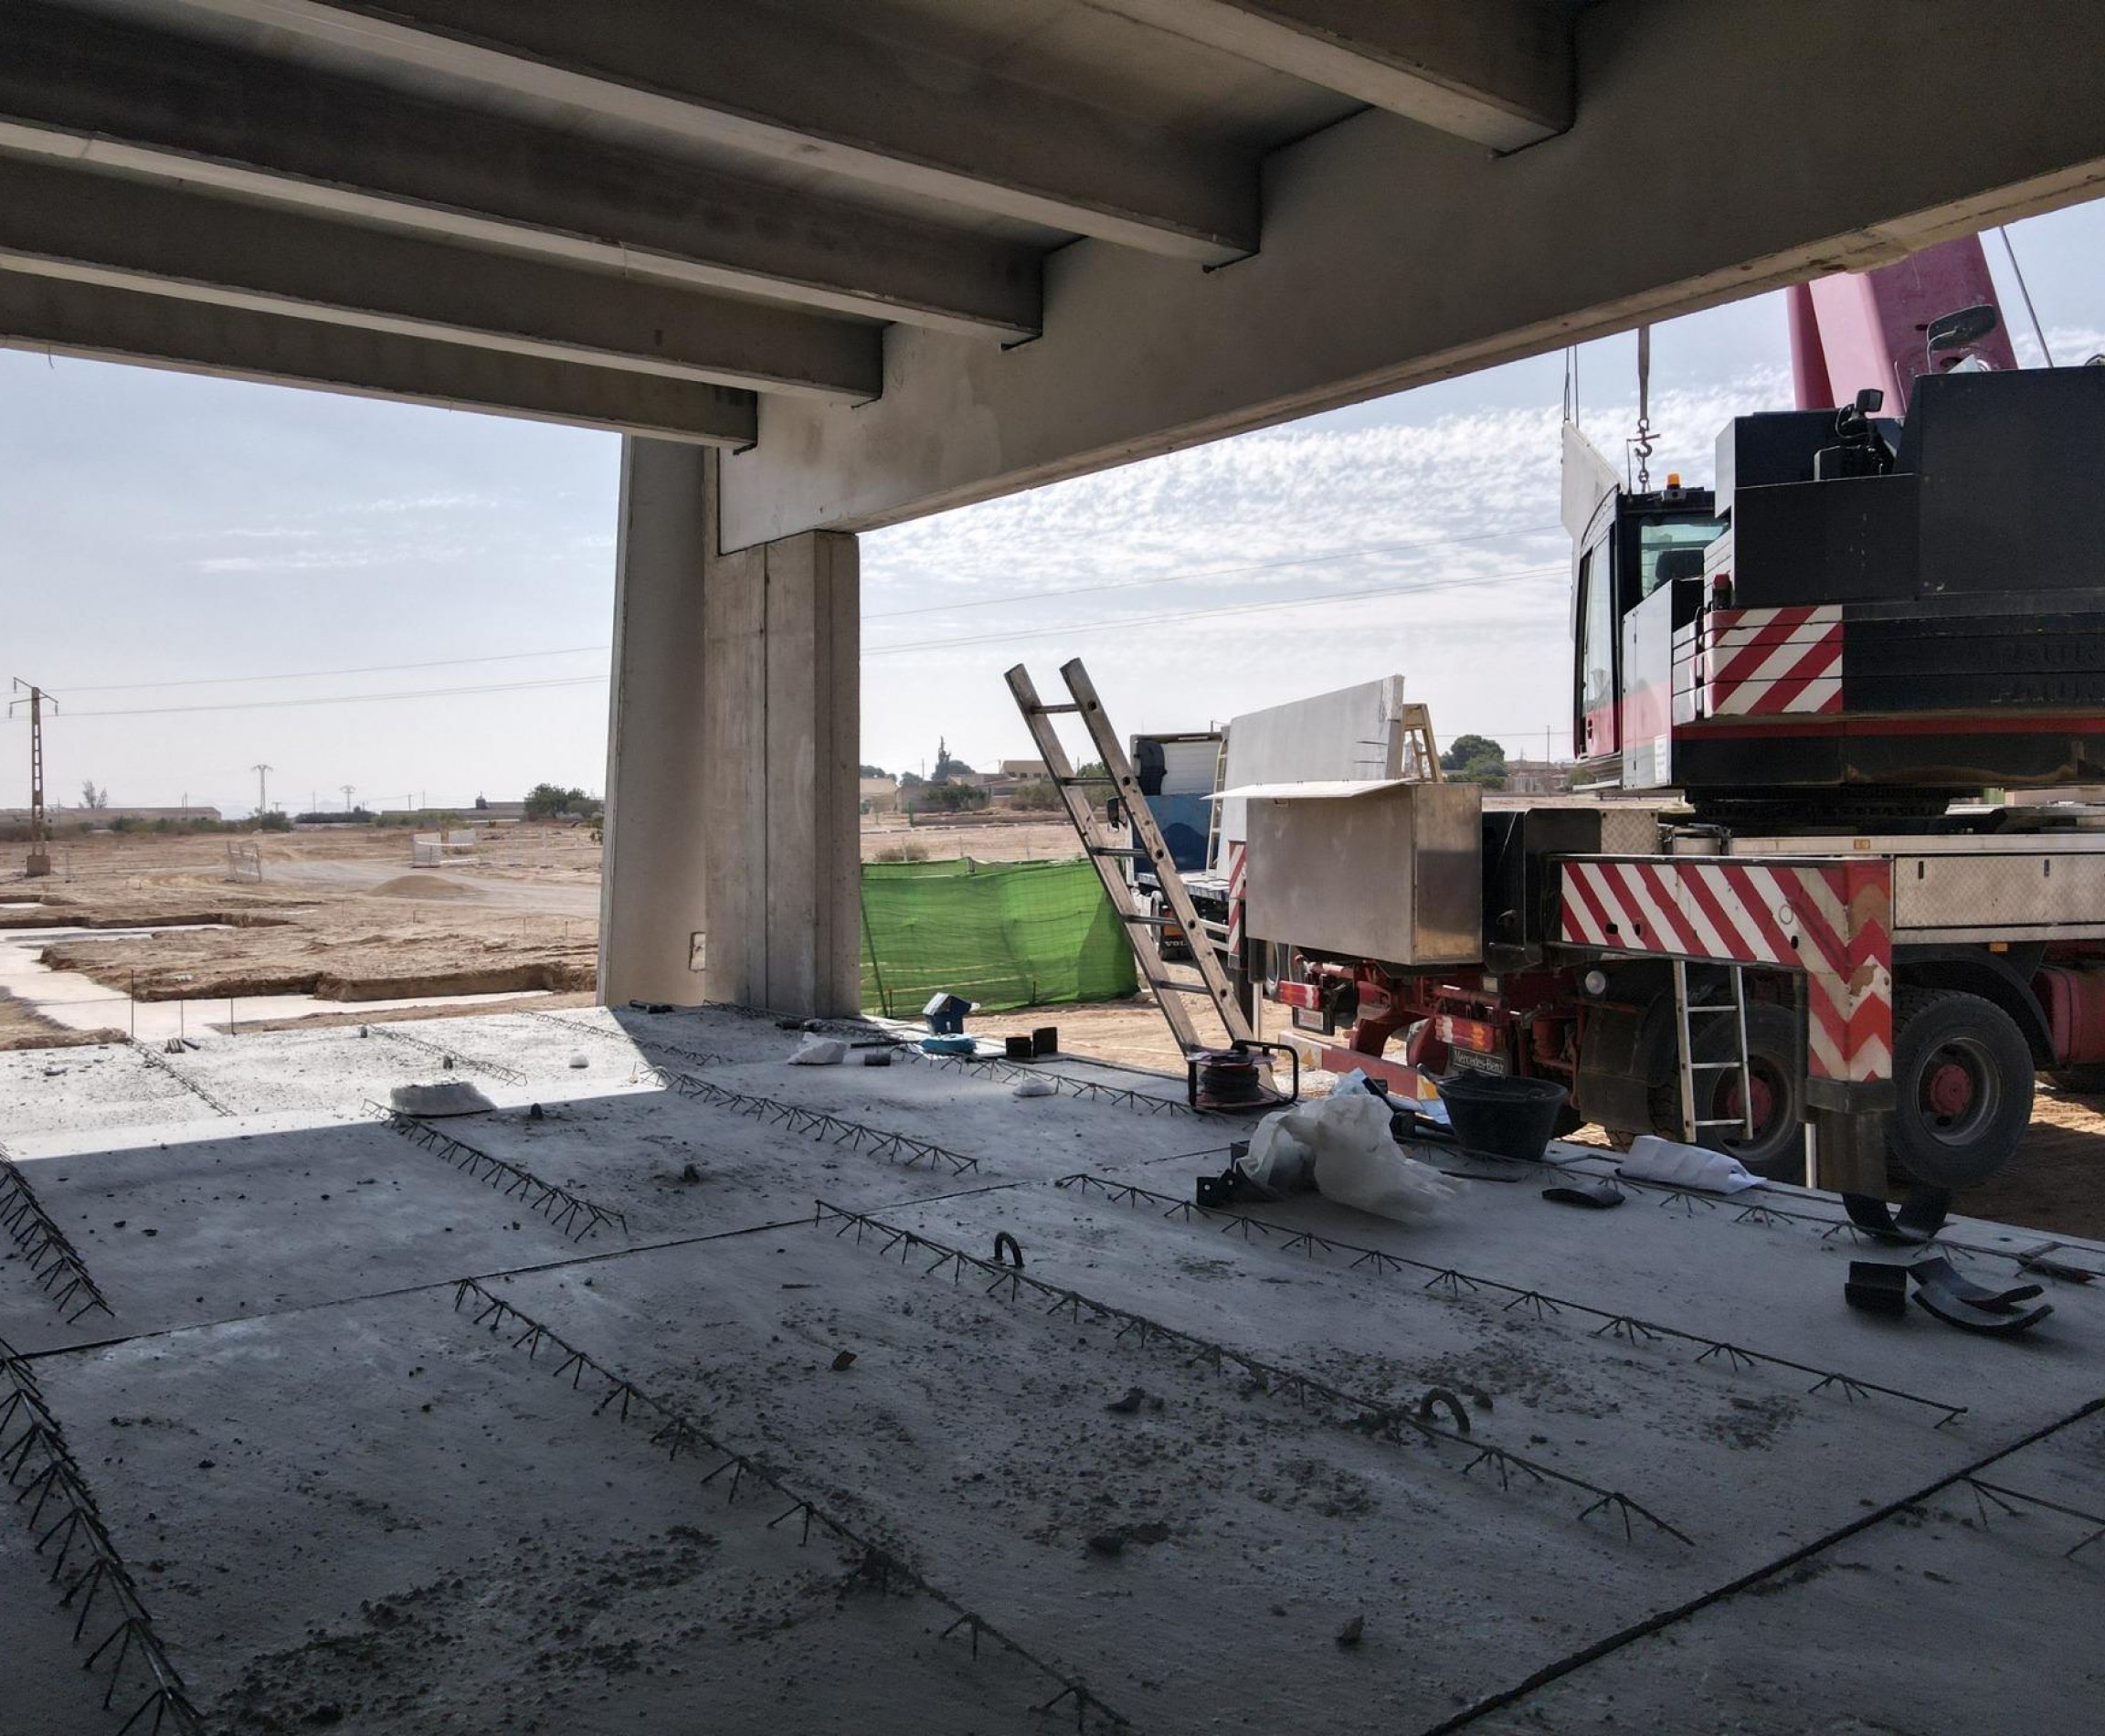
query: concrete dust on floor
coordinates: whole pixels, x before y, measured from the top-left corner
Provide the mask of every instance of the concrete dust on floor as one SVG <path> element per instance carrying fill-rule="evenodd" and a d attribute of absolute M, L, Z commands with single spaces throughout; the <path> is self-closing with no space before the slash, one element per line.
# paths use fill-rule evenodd
<path fill-rule="evenodd" d="M 1959 1471 L 2086 1513 L 2105 1466 L 2104 1295 L 2050 1281 L 2053 1317 L 2016 1344 L 1850 1313 L 1839 1296 L 1853 1246 L 1832 1197 L 1775 1188 L 1771 1216 L 1639 1193 L 1619 1212 L 1581 1214 L 1543 1202 L 1534 1175 L 1469 1180 L 1435 1219 L 1400 1226 L 1308 1198 L 1226 1218 L 1177 1208 L 1243 1125 L 1186 1111 L 1175 1079 L 1061 1060 L 1047 1070 L 1139 1093 L 1019 1099 L 990 1068 L 785 1066 L 797 1036 L 748 1013 L 534 1011 L 408 1027 L 415 1043 L 352 1029 L 250 1034 L 148 1064 L 124 1046 L 0 1057 L 6 1152 L 109 1302 L 69 1323 L 20 1255 L 0 1260 L 0 1331 L 41 1387 L 162 1641 L 209 1728 L 233 1732 L 854 1731 L 1582 1730 L 2089 1730 L 2101 1582 L 2082 1523 L 2036 1503 L 1983 1524 Z M 138 1700 L 85 1694 L 70 1625 L 16 1520 L 0 1552 L 12 1645 L 0 1653 L 0 1703 L 23 1736 L 115 1731 Z M 471 1078 L 497 1107 L 422 1127 L 380 1111 L 396 1084 Z M 2036 1234 L 1967 1219 L 1946 1233 L 1970 1276 L 1996 1280 Z"/>

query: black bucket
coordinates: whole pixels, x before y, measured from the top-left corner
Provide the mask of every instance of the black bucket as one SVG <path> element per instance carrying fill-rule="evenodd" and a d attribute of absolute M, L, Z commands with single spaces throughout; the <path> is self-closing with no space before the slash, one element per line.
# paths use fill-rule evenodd
<path fill-rule="evenodd" d="M 1485 1154 L 1527 1161 L 1541 1159 L 1568 1093 L 1564 1086 L 1545 1079 L 1458 1073 L 1436 1082 L 1457 1140 L 1465 1147 Z"/>

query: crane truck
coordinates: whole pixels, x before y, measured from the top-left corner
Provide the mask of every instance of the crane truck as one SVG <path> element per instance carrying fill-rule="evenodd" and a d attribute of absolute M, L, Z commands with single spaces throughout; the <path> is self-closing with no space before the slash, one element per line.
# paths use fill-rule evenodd
<path fill-rule="evenodd" d="M 2105 1089 L 2105 809 L 2050 798 L 2105 776 L 2105 366 L 2019 371 L 2000 327 L 1982 247 L 1968 238 L 1878 270 L 1790 291 L 1797 409 L 1738 418 L 1719 435 L 1715 487 L 1632 488 L 1568 427 L 1565 521 L 1573 536 L 1574 796 L 1514 799 L 1444 783 L 1248 789 L 1247 969 L 1320 1064 L 1355 1066 L 1418 1095 L 1455 1068 L 1553 1079 L 1569 1090 L 1566 1127 L 1593 1121 L 1622 1139 L 1650 1130 L 1732 1151 L 1753 1170 L 1883 1201 L 1893 1170 L 1932 1194 L 1982 1183 L 2012 1159 L 2030 1121 L 2036 1078 Z"/>

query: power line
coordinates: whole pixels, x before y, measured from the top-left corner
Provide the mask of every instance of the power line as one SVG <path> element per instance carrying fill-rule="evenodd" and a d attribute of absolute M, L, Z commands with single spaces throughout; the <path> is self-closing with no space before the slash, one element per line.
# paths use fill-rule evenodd
<path fill-rule="evenodd" d="M 265 674 L 253 674 L 81 686 L 71 689 L 77 692 L 128 692 L 152 689 L 248 683 L 274 681 L 310 679 L 373 672 L 387 672 L 605 652 L 610 648 L 605 644 L 537 651 L 525 651 L 385 665 L 357 666 Z"/>
<path fill-rule="evenodd" d="M 918 606 L 908 609 L 865 613 L 865 620 L 1035 600 L 1039 598 L 1159 586 L 1313 565 L 1377 554 L 1428 550 L 1551 533 L 1561 528 L 1558 525 L 1514 528 L 1465 536 L 1391 544 L 1355 545 L 1308 556 L 1147 578 L 1116 580 L 1095 584 L 1010 593 L 1000 596 Z"/>
<path fill-rule="evenodd" d="M 1012 593 L 865 614 L 863 619 L 872 620 L 1070 596 L 1152 587 L 1300 566 L 1373 554 L 1440 548 L 1549 533 L 1558 526 L 1518 527 L 1469 536 L 1408 543 L 1359 545 L 1317 555 L 1146 578 Z M 602 644 L 376 665 L 341 666 L 300 671 L 69 686 L 74 693 L 123 693 L 316 679 L 368 673 L 388 673 L 609 652 L 610 645 Z M 130 708 L 78 714 L 82 716 L 167 715 L 185 710 L 239 709 L 231 702 L 223 706 Z M 453 692 L 514 691 L 526 683 L 394 695 L 355 695 L 351 698 L 448 696 Z M 326 698 L 256 702 L 254 706 L 340 703 Z"/>
<path fill-rule="evenodd" d="M 1405 598 L 1457 588 L 1472 588 L 1564 574 L 1562 565 L 1498 574 L 1244 603 L 958 638 L 926 640 L 865 650 L 865 658 L 1140 628 L 1178 621 L 1322 606 L 1347 601 Z M 602 684 L 609 678 L 602 672 L 589 675 L 418 690 L 404 690 L 164 706 L 105 708 L 70 714 L 78 718 L 182 715 L 457 697 L 539 691 Z"/>
<path fill-rule="evenodd" d="M 605 683 L 608 678 L 604 673 L 586 676 L 436 689 L 292 697 L 278 699 L 159 707 L 101 709 L 73 714 L 82 718 L 179 715 L 476 695 L 491 693 L 532 691 Z"/>

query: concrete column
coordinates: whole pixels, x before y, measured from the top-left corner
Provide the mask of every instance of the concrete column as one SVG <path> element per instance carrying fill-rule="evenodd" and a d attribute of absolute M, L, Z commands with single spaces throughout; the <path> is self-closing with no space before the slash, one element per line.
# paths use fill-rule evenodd
<path fill-rule="evenodd" d="M 853 1012 L 859 1004 L 859 563 L 853 536 L 810 532 L 721 556 L 717 552 L 718 457 L 701 449 L 631 438 L 625 451 L 601 971 L 601 999 L 718 1000 L 807 1016 Z"/>
<path fill-rule="evenodd" d="M 704 450 L 680 442 L 624 438 L 619 497 L 598 981 L 601 1002 L 619 1006 L 633 999 L 691 1004 L 705 998 L 701 959 L 708 922 L 704 872 L 708 831 L 700 767 L 704 763 L 704 582 L 707 551 L 713 545 L 706 514 Z"/>

